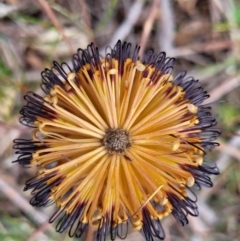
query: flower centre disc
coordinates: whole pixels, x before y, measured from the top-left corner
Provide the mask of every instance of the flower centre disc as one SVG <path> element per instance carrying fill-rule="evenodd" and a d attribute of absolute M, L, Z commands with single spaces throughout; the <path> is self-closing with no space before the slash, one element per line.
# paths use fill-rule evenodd
<path fill-rule="evenodd" d="M 107 130 L 105 137 L 103 139 L 103 144 L 107 150 L 109 154 L 113 154 L 115 153 L 120 154 L 122 155 L 126 149 L 130 147 L 131 145 L 131 144 L 128 132 L 120 128 L 116 129 L 111 129 Z"/>

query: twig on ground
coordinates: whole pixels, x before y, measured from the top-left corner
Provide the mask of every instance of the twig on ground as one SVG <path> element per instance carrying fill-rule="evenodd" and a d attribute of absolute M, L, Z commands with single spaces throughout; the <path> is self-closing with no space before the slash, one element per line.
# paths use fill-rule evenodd
<path fill-rule="evenodd" d="M 19 137 L 19 133 L 20 133 L 18 130 L 9 128 L 9 130 L 7 131 L 5 131 L 4 135 L 5 137 L 0 140 L 0 156 L 4 154 L 4 152 L 10 147 L 8 146 L 12 146 L 12 140 Z M 1 129 L 1 122 L 0 124 L 0 131 Z M 2 134 L 2 130 L 0 133 Z"/>
<path fill-rule="evenodd" d="M 92 241 L 93 240 L 93 236 L 94 232 L 92 227 L 90 224 L 87 232 L 87 234 L 86 241 Z"/>
<path fill-rule="evenodd" d="M 159 3 L 159 0 L 153 0 L 148 16 L 149 16 L 145 22 L 143 27 L 143 31 L 141 36 L 140 43 L 141 48 L 139 52 L 140 58 L 143 55 L 146 45 L 149 35 L 152 29 L 152 26 L 156 17 L 156 15 Z M 161 0 L 160 2 L 162 2 Z"/>
<path fill-rule="evenodd" d="M 72 54 L 74 54 L 74 49 L 68 37 L 65 35 L 64 30 L 61 24 L 52 10 L 49 4 L 44 0 L 38 0 L 39 3 L 45 12 L 56 28 L 62 36 L 62 37 L 68 46 Z"/>
<path fill-rule="evenodd" d="M 88 35 L 89 40 L 93 42 L 94 42 L 94 35 L 91 29 L 91 16 L 90 16 L 88 7 L 85 0 L 79 0 L 81 12 L 81 14 L 83 17 L 83 23 L 84 21 L 86 31 Z"/>
<path fill-rule="evenodd" d="M 239 75 L 229 79 L 228 79 L 225 81 L 219 86 L 213 89 L 210 93 L 210 97 L 207 101 L 207 103 L 210 103 L 218 100 L 224 96 L 225 95 L 229 93 L 233 90 L 240 86 L 240 75 Z"/>
<path fill-rule="evenodd" d="M 224 0 L 226 1 L 222 1 L 223 6 L 225 11 L 229 26 L 229 31 L 230 37 L 232 41 L 233 45 L 232 50 L 232 55 L 235 56 L 236 61 L 237 59 L 238 65 L 240 62 L 240 33 L 238 19 L 236 16 L 235 8 L 237 8 L 237 1 L 229 0 Z"/>
<path fill-rule="evenodd" d="M 8 5 L 4 3 L 0 2 L 0 19 L 5 17 L 12 13 L 13 13 L 13 12 L 18 10 L 18 7 L 15 5 Z"/>
<path fill-rule="evenodd" d="M 172 241 L 170 231 L 168 226 L 165 226 L 164 228 L 166 236 L 165 239 L 165 241 Z"/>
<path fill-rule="evenodd" d="M 42 213 L 34 209 L 18 192 L 3 179 L 3 175 L 1 175 L 0 178 L 0 190 L 4 195 L 6 197 L 17 207 L 27 215 L 36 225 L 40 225 L 44 223 L 45 223 L 48 218 Z"/>
<path fill-rule="evenodd" d="M 201 190 L 201 191 L 198 196 L 198 202 L 203 203 L 205 203 L 210 196 L 218 192 L 221 187 L 222 184 L 226 181 L 230 171 L 231 171 L 231 168 L 227 168 L 226 166 L 226 170 L 225 168 L 224 172 L 221 172 L 221 175 L 217 176 L 215 181 L 214 179 L 214 184 L 212 188 L 205 189 Z M 208 221 L 209 221 L 208 215 L 208 210 L 203 210 L 207 212 L 203 213 L 202 214 L 204 215 L 201 215 L 203 218 L 205 213 L 206 214 L 205 216 Z M 210 217 L 210 223 L 208 224 L 213 224 L 212 220 Z M 210 178 L 213 179 L 213 177 Z M 217 221 L 216 219 L 215 221 Z"/>
<path fill-rule="evenodd" d="M 194 217 L 190 216 L 188 217 L 189 223 L 189 224 L 194 234 L 191 238 L 191 241 L 196 240 L 201 241 L 205 240 L 206 236 L 209 233 L 210 229 L 208 225 L 199 217 Z M 198 205 L 199 207 L 199 204 Z"/>
<path fill-rule="evenodd" d="M 219 150 L 224 153 L 229 154 L 227 155 L 231 156 L 240 162 L 240 150 L 239 152 L 238 148 L 228 144 L 229 143 L 225 143 L 222 141 L 218 141 L 220 145 L 218 148 L 218 150 Z"/>
<path fill-rule="evenodd" d="M 174 40 L 175 30 L 174 15 L 170 0 L 164 0 L 166 1 L 159 0 L 160 7 L 161 13 L 161 24 L 159 24 L 160 28 L 158 39 L 160 48 L 163 51 L 165 51 L 169 54 L 167 55 L 172 55 L 173 53 Z"/>
<path fill-rule="evenodd" d="M 212 0 L 211 3 L 214 4 L 214 5 L 220 12 L 226 16 L 225 10 L 222 4 L 222 1 L 220 0 Z"/>
<path fill-rule="evenodd" d="M 91 28 L 91 22 L 89 12 L 89 10 L 85 1 L 86 0 L 79 0 L 81 12 L 82 13 L 84 22 L 88 28 Z"/>
<path fill-rule="evenodd" d="M 194 44 L 187 47 L 181 47 L 172 49 L 172 55 L 174 55 L 174 57 L 182 57 L 188 55 L 194 55 L 200 53 L 205 53 L 222 50 L 224 49 L 228 49 L 232 48 L 232 42 L 229 40 L 226 40 L 222 41 L 217 41 L 204 43 L 198 44 Z"/>
<path fill-rule="evenodd" d="M 129 34 L 132 28 L 137 21 L 142 11 L 144 3 L 144 0 L 136 0 L 129 10 L 129 11 L 125 19 L 119 27 L 115 32 L 112 37 L 108 44 L 108 46 L 114 46 L 119 39 L 124 40 Z M 103 52 L 103 54 L 106 47 L 106 46 L 102 48 L 103 49 L 99 52 Z"/>
<path fill-rule="evenodd" d="M 180 238 L 180 240 L 185 241 L 190 241 L 189 233 L 188 235 L 186 232 L 187 231 L 183 229 L 182 226 L 178 225 L 177 220 L 176 222 L 176 218 L 175 220 L 173 216 L 172 218 L 173 222 L 173 227 L 174 225 L 181 235 Z"/>
<path fill-rule="evenodd" d="M 45 222 L 41 224 L 38 228 L 34 230 L 30 236 L 26 239 L 26 241 L 30 241 L 34 240 L 37 236 L 43 233 L 50 225 L 51 224 L 47 221 L 45 221 Z"/>

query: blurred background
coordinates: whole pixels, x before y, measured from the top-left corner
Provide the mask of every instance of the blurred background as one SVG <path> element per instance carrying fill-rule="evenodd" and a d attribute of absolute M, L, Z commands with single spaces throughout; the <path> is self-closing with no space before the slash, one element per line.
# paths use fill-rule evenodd
<path fill-rule="evenodd" d="M 167 235 L 165 241 L 240 241 L 240 79 L 240 0 L 128 0 L 73 0 L 69 1 L 61 0 L 7 0 L 0 2 L 0 241 L 64 241 L 71 240 L 66 233 L 60 234 L 54 232 L 54 225 L 47 224 L 54 207 L 34 209 L 28 202 L 30 198 L 30 192 L 23 192 L 24 182 L 34 175 L 34 170 L 25 169 L 11 162 L 17 158 L 12 149 L 12 142 L 14 138 L 29 137 L 31 130 L 18 123 L 19 112 L 24 103 L 23 97 L 28 90 L 40 92 L 40 72 L 46 67 L 50 68 L 53 60 L 70 62 L 71 55 L 80 47 L 85 49 L 88 43 L 95 42 L 103 53 L 106 46 L 115 44 L 118 39 L 131 42 L 133 46 L 141 44 L 141 56 L 148 48 L 153 48 L 156 52 L 166 51 L 168 56 L 176 57 L 175 72 L 182 70 L 187 70 L 189 74 L 200 80 L 212 97 L 207 102 L 214 102 L 213 108 L 222 132 L 220 141 L 221 145 L 209 154 L 207 158 L 216 160 L 222 174 L 214 178 L 214 187 L 210 189 L 204 189 L 198 193 L 198 204 L 201 215 L 197 218 L 189 217 L 190 224 L 183 228 L 170 216 L 162 221 Z M 131 231 L 127 240 L 140 241 L 144 240 L 140 233 Z M 81 240 L 92 240 L 91 232 Z"/>

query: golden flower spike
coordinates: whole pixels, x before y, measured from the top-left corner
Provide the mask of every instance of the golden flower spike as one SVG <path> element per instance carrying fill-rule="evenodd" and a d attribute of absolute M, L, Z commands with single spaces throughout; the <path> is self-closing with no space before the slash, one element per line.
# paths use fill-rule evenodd
<path fill-rule="evenodd" d="M 50 222 L 57 220 L 56 232 L 68 231 L 70 236 L 80 237 L 90 226 L 96 230 L 96 240 L 103 241 L 109 232 L 112 240 L 118 237 L 123 239 L 127 236 L 129 224 L 144 235 L 147 240 L 164 239 L 165 235 L 160 219 L 172 214 L 181 225 L 188 224 L 187 215 L 198 216 L 198 210 L 193 188 L 203 186 L 212 187 L 210 174 L 218 174 L 218 169 L 215 164 L 207 163 L 205 159 L 205 152 L 218 145 L 214 140 L 221 134 L 215 127 L 216 121 L 212 115 L 210 107 L 201 103 L 210 96 L 203 89 L 198 81 L 186 76 L 186 72 L 182 72 L 174 76 L 170 73 L 173 68 L 174 59 L 166 57 L 165 53 L 155 54 L 151 50 L 140 60 L 138 56 L 139 45 L 131 52 L 131 44 L 118 42 L 104 57 L 100 56 L 98 49 L 92 44 L 86 49 L 79 49 L 72 59 L 72 67 L 65 63 L 60 65 L 55 61 L 51 70 L 45 69 L 42 73 L 42 89 L 45 93 L 43 97 L 30 91 L 25 97 L 27 104 L 21 111 L 21 123 L 34 128 L 31 140 L 15 139 L 14 146 L 19 157 L 15 162 L 28 167 L 39 167 L 36 176 L 26 182 L 25 190 L 31 189 L 33 196 L 30 202 L 33 206 L 44 206 L 55 203 L 58 209 L 50 218 Z"/>

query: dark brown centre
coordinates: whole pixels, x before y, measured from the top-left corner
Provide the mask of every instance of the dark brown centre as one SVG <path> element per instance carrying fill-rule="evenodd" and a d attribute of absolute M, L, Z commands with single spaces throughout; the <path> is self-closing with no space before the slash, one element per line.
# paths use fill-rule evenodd
<path fill-rule="evenodd" d="M 124 154 L 124 152 L 126 149 L 131 147 L 131 144 L 128 132 L 120 128 L 116 128 L 118 129 L 108 129 L 104 138 L 103 139 L 103 144 L 107 150 L 109 154 L 113 154 L 116 153 L 122 155 Z"/>

